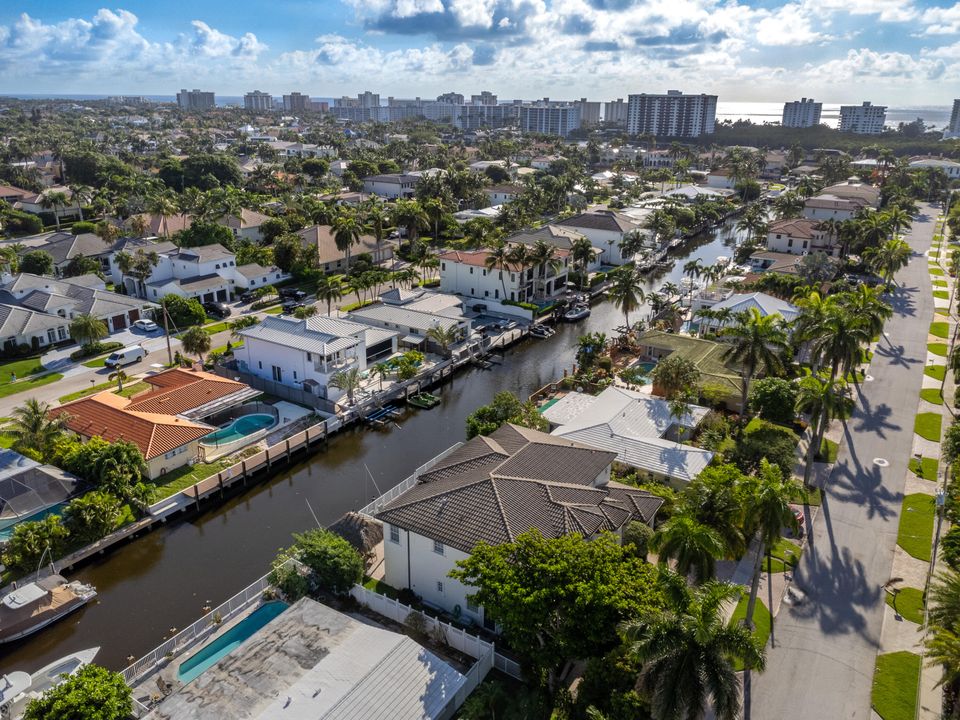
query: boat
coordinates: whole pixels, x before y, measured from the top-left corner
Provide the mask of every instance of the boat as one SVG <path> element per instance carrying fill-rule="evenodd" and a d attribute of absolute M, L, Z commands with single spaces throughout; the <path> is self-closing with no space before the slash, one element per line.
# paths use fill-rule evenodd
<path fill-rule="evenodd" d="M 7 715 L 0 715 L 0 717 L 16 720 L 21 717 L 30 701 L 39 697 L 49 690 L 59 685 L 68 678 L 74 675 L 83 667 L 92 662 L 99 651 L 99 646 L 70 654 L 51 663 L 31 674 L 29 687 L 16 696 L 7 710 Z"/>
<path fill-rule="evenodd" d="M 93 586 L 76 581 L 69 582 L 60 574 L 51 574 L 41 579 L 22 585 L 0 597 L 0 643 L 6 643 L 21 639 L 62 618 L 85 605 L 98 594 Z"/>
<path fill-rule="evenodd" d="M 438 405 L 442 401 L 439 397 L 428 392 L 421 392 L 407 398 L 407 403 L 412 406 L 424 409 L 430 409 Z"/>
<path fill-rule="evenodd" d="M 32 678 L 28 673 L 20 671 L 16 671 L 0 676 L 0 717 L 5 718 L 12 717 L 11 713 L 15 700 L 20 697 L 23 693 L 29 689 Z"/>
<path fill-rule="evenodd" d="M 543 338 L 550 337 L 556 333 L 553 329 L 541 324 L 533 324 L 530 329 L 530 335 L 534 337 Z"/>
<path fill-rule="evenodd" d="M 577 322 L 590 316 L 591 312 L 589 307 L 585 305 L 577 305 L 564 313 L 564 319 L 569 322 Z"/>

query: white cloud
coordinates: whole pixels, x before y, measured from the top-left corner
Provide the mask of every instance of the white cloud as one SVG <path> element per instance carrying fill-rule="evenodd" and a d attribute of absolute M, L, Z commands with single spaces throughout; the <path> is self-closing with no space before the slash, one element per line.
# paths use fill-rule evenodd
<path fill-rule="evenodd" d="M 812 29 L 812 19 L 807 10 L 798 4 L 788 4 L 781 7 L 757 23 L 757 40 L 760 44 L 773 46 L 788 45 L 805 45 L 829 39 L 829 37 Z"/>
<path fill-rule="evenodd" d="M 911 0 L 804 0 L 804 5 L 814 14 L 819 16 L 828 13 L 847 13 L 853 15 L 876 15 L 881 22 L 906 22 L 914 19 L 919 15 Z"/>
<path fill-rule="evenodd" d="M 956 3 L 951 7 L 933 7 L 926 9 L 921 17 L 921 22 L 926 25 L 923 32 L 928 35 L 960 34 L 960 3 Z"/>
<path fill-rule="evenodd" d="M 817 66 L 810 65 L 806 66 L 806 76 L 830 81 L 836 84 L 849 83 L 863 79 L 896 80 L 911 79 L 936 79 L 944 74 L 945 65 L 941 59 L 917 58 L 907 54 L 896 52 L 880 52 L 865 48 L 857 50 L 849 50 L 845 57 L 829 61 Z M 855 89 L 848 84 L 849 91 Z"/>

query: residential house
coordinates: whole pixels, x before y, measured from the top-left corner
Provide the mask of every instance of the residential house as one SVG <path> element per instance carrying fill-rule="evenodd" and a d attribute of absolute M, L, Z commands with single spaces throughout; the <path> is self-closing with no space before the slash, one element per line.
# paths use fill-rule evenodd
<path fill-rule="evenodd" d="M 274 140 L 266 142 L 266 145 L 276 152 L 278 157 L 285 158 L 315 158 L 322 157 L 331 158 L 336 157 L 336 150 L 331 146 L 323 146 L 308 143 Z"/>
<path fill-rule="evenodd" d="M 584 234 L 572 228 L 551 224 L 535 230 L 528 229 L 512 234 L 505 239 L 508 244 L 522 244 L 531 249 L 539 241 L 545 242 L 558 250 L 557 252 L 572 253 L 573 244 L 576 240 L 586 238 Z M 600 269 L 603 252 L 600 248 L 592 246 L 593 250 L 592 258 L 587 265 L 587 272 L 593 272 Z M 573 261 L 571 257 L 570 261 L 571 269 L 573 268 Z"/>
<path fill-rule="evenodd" d="M 392 173 L 370 176 L 363 178 L 363 192 L 374 194 L 388 199 L 409 198 L 414 196 L 416 186 L 422 175 L 409 173 Z"/>
<path fill-rule="evenodd" d="M 758 275 L 765 272 L 774 272 L 793 275 L 799 274 L 800 257 L 789 253 L 766 251 L 754 252 L 748 259 L 747 264 L 752 271 L 746 278 L 746 282 L 750 282 L 756 278 L 750 275 Z"/>
<path fill-rule="evenodd" d="M 193 216 L 189 214 L 177 214 L 166 216 L 154 213 L 142 213 L 132 216 L 124 221 L 117 221 L 118 225 L 125 230 L 129 231 L 141 221 L 145 229 L 144 237 L 158 237 L 168 239 L 176 233 L 190 228 L 193 222 Z"/>
<path fill-rule="evenodd" d="M 13 186 L 5 185 L 0 184 L 0 200 L 4 201 L 12 205 L 21 202 L 26 198 L 32 197 L 36 194 L 31 191 Z"/>
<path fill-rule="evenodd" d="M 635 255 L 623 253 L 620 246 L 624 239 L 633 232 L 647 232 L 641 223 L 616 210 L 601 209 L 586 212 L 555 222 L 554 225 L 574 229 L 589 239 L 593 245 L 603 251 L 601 262 L 605 265 L 623 265 L 633 260 Z"/>
<path fill-rule="evenodd" d="M 483 189 L 491 205 L 494 206 L 513 201 L 522 194 L 524 190 L 523 186 L 510 184 L 502 184 L 493 186 Z"/>
<path fill-rule="evenodd" d="M 0 449 L 0 531 L 8 529 L 15 524 L 47 509 L 69 500 L 74 494 L 81 483 L 80 479 L 52 465 L 43 464 L 9 449 Z"/>
<path fill-rule="evenodd" d="M 623 388 L 610 386 L 596 396 L 578 392 L 569 392 L 543 411 L 543 415 L 550 423 L 553 435 L 617 454 L 616 462 L 641 471 L 646 476 L 681 487 L 693 480 L 713 459 L 714 453 L 681 442 L 691 436 L 709 411 L 704 407 L 689 405 L 685 414 L 678 418 L 673 414 L 669 403 L 662 399 Z"/>
<path fill-rule="evenodd" d="M 463 313 L 462 300 L 458 296 L 428 292 L 420 288 L 409 290 L 396 288 L 381 294 L 382 304 L 372 304 L 350 312 L 347 319 L 371 326 L 395 331 L 401 334 L 399 346 L 430 351 L 440 351 L 439 346 L 426 335 L 431 328 L 439 327 L 447 330 L 455 328 L 459 339 L 457 345 L 470 338 L 472 323 Z"/>
<path fill-rule="evenodd" d="M 919 158 L 910 161 L 909 165 L 910 169 L 924 169 L 926 168 L 942 170 L 950 180 L 955 180 L 960 179 L 960 163 L 954 161 L 941 158 Z"/>
<path fill-rule="evenodd" d="M 126 329 L 134 322 L 143 317 L 153 304 L 138 298 L 108 292 L 102 279 L 95 275 L 86 275 L 63 279 L 21 273 L 14 276 L 5 275 L 0 282 L 0 344 L 5 355 L 11 351 L 11 345 L 29 345 L 38 350 L 70 340 L 69 322 L 82 314 L 91 314 L 104 321 L 110 334 Z"/>
<path fill-rule="evenodd" d="M 384 523 L 384 580 L 394 588 L 408 588 L 419 596 L 425 604 L 456 614 L 462 620 L 494 628 L 494 621 L 469 599 L 472 588 L 448 576 L 458 561 L 465 560 L 480 541 L 495 545 L 515 541 L 517 536 L 534 528 L 547 538 L 557 538 L 575 532 L 592 539 L 605 530 L 619 535 L 631 520 L 652 525 L 663 500 L 644 491 L 610 480 L 610 469 L 618 454 L 507 423 L 489 436 L 477 436 L 453 450 L 417 476 L 414 485 L 378 509 L 375 516 Z"/>
<path fill-rule="evenodd" d="M 110 391 L 104 391 L 65 404 L 51 411 L 51 416 L 66 416 L 67 429 L 85 441 L 97 436 L 111 442 L 123 440 L 134 443 L 141 452 L 147 465 L 149 479 L 155 479 L 198 458 L 200 439 L 218 429 L 201 421 L 231 407 L 237 406 L 261 393 L 242 383 L 205 372 L 178 368 L 154 375 L 148 375 L 143 379 L 154 387 L 129 399 Z"/>
<path fill-rule="evenodd" d="M 805 255 L 816 252 L 822 252 L 831 256 L 840 256 L 840 245 L 828 232 L 820 221 L 803 218 L 792 218 L 772 222 L 769 226 L 766 242 L 768 251 L 798 255 Z"/>
<path fill-rule="evenodd" d="M 18 209 L 34 214 L 48 213 L 52 216 L 55 212 L 60 221 L 71 219 L 79 219 L 81 212 L 79 205 L 73 199 L 73 192 L 66 186 L 51 186 L 38 193 L 34 193 L 20 199 L 14 206 Z M 46 196 L 55 192 L 64 194 L 68 200 L 66 204 L 57 208 L 47 208 L 43 207 Z"/>
<path fill-rule="evenodd" d="M 730 168 L 723 167 L 712 170 L 706 175 L 706 185 L 711 188 L 718 189 L 735 189 L 736 181 L 732 174 Z"/>
<path fill-rule="evenodd" d="M 551 155 L 539 156 L 531 159 L 530 166 L 536 170 L 548 170 L 554 163 L 566 159 L 560 155 L 553 154 Z"/>
<path fill-rule="evenodd" d="M 851 219 L 866 211 L 878 209 L 880 201 L 879 188 L 857 182 L 847 182 L 823 188 L 819 194 L 806 200 L 803 212 L 803 217 L 814 220 L 823 220 L 834 219 L 840 221 Z"/>
<path fill-rule="evenodd" d="M 347 268 L 346 253 L 338 248 L 332 227 L 328 225 L 313 225 L 296 232 L 305 247 L 316 247 L 319 266 L 324 272 L 344 272 Z M 393 260 L 394 254 L 394 246 L 385 239 L 378 246 L 375 236 L 368 234 L 362 234 L 357 242 L 351 246 L 351 262 L 355 262 L 357 257 L 361 254 L 369 254 L 373 259 L 374 264 L 379 265 Z"/>
<path fill-rule="evenodd" d="M 722 328 L 735 323 L 735 316 L 755 309 L 764 317 L 776 314 L 780 315 L 787 323 L 792 323 L 800 314 L 799 309 L 791 303 L 761 292 L 751 293 L 733 293 L 726 298 L 707 307 L 714 312 L 730 312 L 731 320 L 719 320 L 708 317 L 701 317 L 697 321 L 701 330 L 716 331 Z"/>
<path fill-rule="evenodd" d="M 109 262 L 108 258 L 111 248 L 97 235 L 93 233 L 82 233 L 75 235 L 69 232 L 53 232 L 27 238 L 20 238 L 17 242 L 24 246 L 21 255 L 35 251 L 44 251 L 50 254 L 53 259 L 54 277 L 61 277 L 74 258 L 81 256 L 93 259 L 100 263 L 101 270 L 105 272 L 109 271 Z"/>
<path fill-rule="evenodd" d="M 377 362 L 396 353 L 401 333 L 346 320 L 341 320 L 319 315 L 303 319 L 286 316 L 268 316 L 259 324 L 239 332 L 244 346 L 234 351 L 240 370 L 275 383 L 303 390 L 319 398 L 337 402 L 344 396 L 344 390 L 330 386 L 330 378 L 340 371 L 355 368 L 362 372 Z"/>
<path fill-rule="evenodd" d="M 503 268 L 488 268 L 486 264 L 490 250 L 454 251 L 439 253 L 441 291 L 472 298 L 486 299 L 499 303 L 505 300 L 513 302 L 529 302 L 535 299 L 553 297 L 565 291 L 567 273 L 569 269 L 569 252 L 558 250 L 560 265 L 559 271 L 547 266 L 545 275 L 530 262 L 508 263 Z"/>
<path fill-rule="evenodd" d="M 259 241 L 262 237 L 261 227 L 270 217 L 261 213 L 247 209 L 241 209 L 237 215 L 226 215 L 220 218 L 217 223 L 229 229 L 233 234 L 235 238 L 245 239 L 255 242 Z"/>

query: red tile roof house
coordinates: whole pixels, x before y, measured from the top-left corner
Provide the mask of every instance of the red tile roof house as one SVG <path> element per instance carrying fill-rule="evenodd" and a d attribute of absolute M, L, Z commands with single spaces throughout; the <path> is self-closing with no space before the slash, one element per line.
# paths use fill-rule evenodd
<path fill-rule="evenodd" d="M 123 440 L 134 443 L 140 450 L 147 464 L 149 479 L 155 479 L 199 457 L 199 440 L 218 428 L 199 421 L 255 397 L 259 392 L 244 384 L 201 371 L 175 369 L 143 378 L 154 387 L 131 398 L 124 398 L 108 390 L 73 401 L 51 411 L 51 416 L 68 415 L 67 429 L 84 440 L 99 437 L 111 442 Z"/>

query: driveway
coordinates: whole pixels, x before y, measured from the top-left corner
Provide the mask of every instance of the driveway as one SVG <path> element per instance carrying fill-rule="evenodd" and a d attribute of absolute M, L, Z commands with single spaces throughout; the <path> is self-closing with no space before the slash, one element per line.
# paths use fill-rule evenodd
<path fill-rule="evenodd" d="M 895 315 L 888 323 L 869 370 L 874 379 L 858 388 L 858 403 L 853 417 L 845 423 L 845 440 L 823 496 L 821 512 L 795 574 L 794 586 L 805 594 L 805 600 L 793 606 L 784 605 L 776 620 L 765 673 L 745 678 L 745 718 L 756 720 L 865 719 L 871 717 L 871 687 L 885 604 L 881 586 L 889 580 L 908 463 L 912 448 L 914 421 L 927 353 L 926 340 L 934 309 L 925 253 L 931 243 L 937 209 L 924 204 L 907 238 L 915 252 L 910 264 L 897 277 L 900 284 L 892 299 Z"/>

